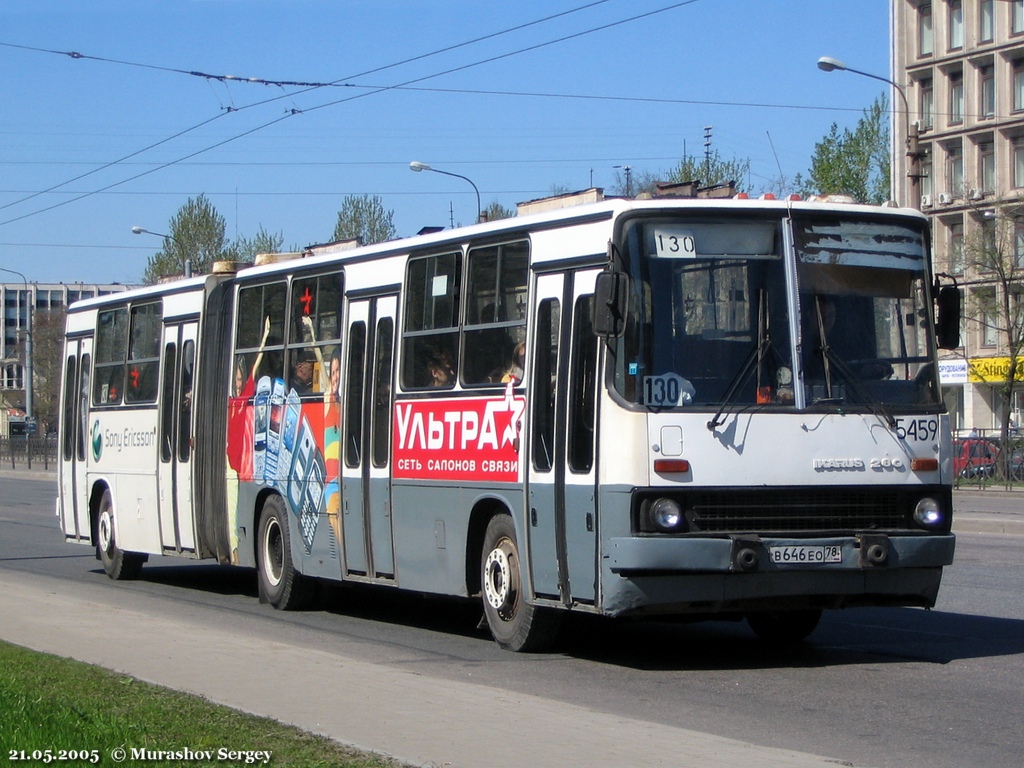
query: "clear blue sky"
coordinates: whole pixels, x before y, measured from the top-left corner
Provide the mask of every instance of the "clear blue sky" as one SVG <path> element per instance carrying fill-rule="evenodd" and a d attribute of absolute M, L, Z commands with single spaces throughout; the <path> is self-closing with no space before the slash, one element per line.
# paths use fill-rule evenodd
<path fill-rule="evenodd" d="M 755 192 L 779 175 L 772 143 L 785 176 L 807 171 L 813 147 L 834 122 L 851 127 L 884 86 L 850 73 L 823 73 L 814 66 L 820 55 L 831 55 L 862 71 L 888 75 L 888 0 L 692 0 L 542 0 L 504 2 L 472 0 L 2 0 L 0 18 L 0 265 L 40 282 L 137 282 L 161 239 L 129 232 L 133 224 L 162 233 L 186 199 L 204 193 L 226 220 L 228 237 L 254 235 L 260 226 L 283 235 L 286 248 L 330 240 L 342 198 L 353 193 L 379 195 L 403 237 L 427 225 L 448 225 L 450 204 L 457 224 L 473 222 L 476 208 L 472 187 L 459 179 L 408 170 L 413 159 L 474 179 L 486 206 L 495 200 L 508 207 L 560 188 L 616 187 L 616 165 L 654 172 L 671 168 L 684 153 L 702 154 L 704 125 L 713 125 L 713 147 L 725 158 L 750 158 Z M 346 84 L 317 90 L 192 77 L 172 70 L 271 80 Z"/>

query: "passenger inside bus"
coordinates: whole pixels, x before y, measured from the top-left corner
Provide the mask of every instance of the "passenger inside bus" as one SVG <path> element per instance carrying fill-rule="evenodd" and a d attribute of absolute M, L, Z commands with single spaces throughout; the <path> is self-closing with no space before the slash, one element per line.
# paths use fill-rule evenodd
<path fill-rule="evenodd" d="M 438 387 L 446 387 L 454 384 L 455 376 L 454 370 L 449 353 L 443 348 L 437 350 L 430 360 L 427 367 L 430 378 L 427 386 Z"/>
<path fill-rule="evenodd" d="M 506 383 L 511 382 L 517 384 L 523 380 L 525 363 L 525 342 L 520 341 L 513 348 L 510 360 L 503 370 L 499 371 L 491 380 L 495 382 Z"/>
<path fill-rule="evenodd" d="M 300 395 L 313 393 L 313 385 L 316 357 L 312 349 L 302 349 L 296 353 L 288 386 Z"/>

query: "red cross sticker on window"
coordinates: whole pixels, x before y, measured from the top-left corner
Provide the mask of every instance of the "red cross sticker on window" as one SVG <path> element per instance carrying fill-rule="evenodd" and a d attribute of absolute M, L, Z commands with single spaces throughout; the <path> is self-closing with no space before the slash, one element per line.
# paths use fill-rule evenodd
<path fill-rule="evenodd" d="M 304 294 L 300 297 L 300 301 L 303 305 L 303 314 L 307 316 L 311 315 L 311 309 L 313 301 L 313 297 L 307 285 Z"/>

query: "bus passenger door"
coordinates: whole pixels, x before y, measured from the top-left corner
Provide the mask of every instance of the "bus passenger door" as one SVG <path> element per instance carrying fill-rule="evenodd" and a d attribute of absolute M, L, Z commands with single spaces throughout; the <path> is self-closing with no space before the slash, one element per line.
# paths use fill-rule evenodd
<path fill-rule="evenodd" d="M 590 322 L 596 271 L 538 276 L 532 323 L 534 345 L 530 376 L 530 444 L 528 467 L 530 564 L 535 594 L 559 598 L 568 605 L 575 601 L 591 603 L 596 599 L 597 561 L 597 520 L 595 448 L 597 341 Z"/>
<path fill-rule="evenodd" d="M 197 323 L 189 323 L 165 326 L 164 331 L 159 416 L 158 510 L 162 547 L 165 552 L 195 551 L 194 517 L 192 507 L 192 393 L 194 376 Z"/>
<path fill-rule="evenodd" d="M 66 537 L 87 540 L 91 538 L 88 490 L 85 475 L 91 440 L 89 418 L 92 338 L 68 339 L 65 350 L 64 390 L 62 394 L 60 465 L 60 505 L 61 525 Z"/>
<path fill-rule="evenodd" d="M 346 568 L 349 574 L 381 579 L 395 579 L 392 522 L 390 448 L 397 296 L 388 295 L 350 302 L 345 386 L 342 458 L 342 507 Z"/>

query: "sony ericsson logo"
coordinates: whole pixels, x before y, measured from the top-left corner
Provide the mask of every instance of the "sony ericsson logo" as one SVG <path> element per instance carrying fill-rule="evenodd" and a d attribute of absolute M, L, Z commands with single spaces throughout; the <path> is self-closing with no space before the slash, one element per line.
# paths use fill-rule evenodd
<path fill-rule="evenodd" d="M 103 436 L 98 418 L 94 423 L 91 430 L 91 440 L 92 454 L 94 461 L 98 462 L 102 454 L 103 442 Z"/>

